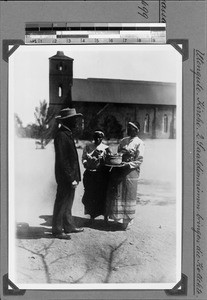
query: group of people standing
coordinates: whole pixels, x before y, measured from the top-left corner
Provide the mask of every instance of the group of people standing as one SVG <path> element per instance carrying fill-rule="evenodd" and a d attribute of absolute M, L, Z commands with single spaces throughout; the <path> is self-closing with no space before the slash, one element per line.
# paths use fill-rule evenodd
<path fill-rule="evenodd" d="M 129 122 L 127 128 L 127 137 L 121 140 L 117 150 L 122 157 L 122 162 L 120 166 L 109 166 L 105 164 L 105 160 L 106 156 L 111 154 L 110 146 L 103 144 L 104 133 L 100 130 L 94 131 L 93 142 L 89 143 L 84 147 L 82 157 L 82 162 L 85 169 L 83 176 L 84 194 L 82 200 L 86 214 L 90 215 L 92 223 L 97 216 L 103 215 L 106 222 L 109 218 L 115 220 L 125 231 L 132 224 L 135 214 L 137 194 L 138 181 L 140 170 L 140 166 L 143 160 L 144 147 L 144 143 L 138 136 L 139 128 L 139 124 L 135 122 Z M 60 111 L 60 114 L 56 118 L 60 125 L 54 141 L 55 153 L 55 173 L 57 185 L 57 192 L 54 206 L 52 228 L 53 237 L 69 239 L 69 234 L 73 232 L 81 232 L 84 228 L 77 228 L 74 224 L 71 212 L 76 188 L 81 179 L 79 160 L 73 136 L 76 129 L 77 118 L 83 116 L 73 108 L 67 108 Z"/>

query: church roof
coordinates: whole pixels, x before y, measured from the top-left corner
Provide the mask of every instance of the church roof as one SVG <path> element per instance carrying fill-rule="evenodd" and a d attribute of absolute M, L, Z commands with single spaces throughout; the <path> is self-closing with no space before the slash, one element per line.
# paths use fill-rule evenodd
<path fill-rule="evenodd" d="M 143 104 L 160 105 L 176 105 L 176 83 L 149 81 L 124 80 L 118 79 L 108 79 L 96 78 L 80 79 L 74 78 L 73 81 L 72 93 L 72 97 L 73 101 L 94 102 L 100 102 L 123 103 Z"/>

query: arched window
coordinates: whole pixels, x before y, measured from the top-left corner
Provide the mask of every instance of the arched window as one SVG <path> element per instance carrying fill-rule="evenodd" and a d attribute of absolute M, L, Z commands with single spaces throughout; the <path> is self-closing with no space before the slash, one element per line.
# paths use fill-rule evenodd
<path fill-rule="evenodd" d="M 167 133 L 168 131 L 168 117 L 165 113 L 164 115 L 163 121 L 164 127 L 164 132 Z"/>
<path fill-rule="evenodd" d="M 63 66 L 62 62 L 58 63 L 56 66 L 57 70 L 62 71 L 63 71 Z"/>
<path fill-rule="evenodd" d="M 61 97 L 62 97 L 62 92 L 63 92 L 62 90 L 62 86 L 59 86 L 58 91 L 58 96 Z"/>
<path fill-rule="evenodd" d="M 83 117 L 82 119 L 82 124 L 81 125 L 83 131 L 85 127 L 85 123 Z"/>
<path fill-rule="evenodd" d="M 146 114 L 144 122 L 144 133 L 148 133 L 149 132 L 149 128 L 150 120 L 149 114 Z"/>
<path fill-rule="evenodd" d="M 62 63 L 59 63 L 56 65 L 56 69 L 60 71 L 63 71 L 63 67 Z"/>

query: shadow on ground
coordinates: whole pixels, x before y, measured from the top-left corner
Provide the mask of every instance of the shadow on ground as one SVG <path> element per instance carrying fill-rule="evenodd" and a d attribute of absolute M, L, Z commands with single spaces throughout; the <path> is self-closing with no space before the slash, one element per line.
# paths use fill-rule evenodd
<path fill-rule="evenodd" d="M 107 222 L 103 220 L 99 219 L 96 219 L 92 221 L 89 219 L 77 217 L 74 217 L 74 221 L 77 227 L 85 227 L 90 228 L 95 230 L 106 231 L 118 231 L 123 230 L 120 224 L 114 223 L 113 221 L 109 221 Z"/>
<path fill-rule="evenodd" d="M 32 239 L 49 238 L 49 239 L 53 238 L 52 234 L 51 229 L 50 229 L 43 227 L 33 227 L 28 225 L 30 224 L 26 223 L 17 223 L 16 232 L 16 237 L 19 239 Z"/>
<path fill-rule="evenodd" d="M 96 219 L 95 219 L 92 223 L 90 219 L 79 217 L 74 216 L 73 218 L 74 222 L 77 227 L 82 227 L 89 228 L 102 231 L 115 231 L 122 230 L 121 226 L 111 221 L 105 222 L 104 220 Z M 40 224 L 41 225 L 48 226 L 52 226 L 52 216 L 50 215 L 42 215 L 38 217 L 45 220 L 45 222 Z"/>
<path fill-rule="evenodd" d="M 39 224 L 41 225 L 48 226 L 52 226 L 52 215 L 43 215 L 39 216 L 39 218 L 44 220 L 46 222 Z"/>
<path fill-rule="evenodd" d="M 50 239 L 53 238 L 52 233 L 52 229 L 50 228 L 42 227 L 42 225 L 49 227 L 53 226 L 52 225 L 52 216 L 48 215 L 43 215 L 38 218 L 44 219 L 46 221 L 43 223 L 41 223 L 39 227 L 37 226 L 31 226 L 27 223 L 20 223 L 22 222 L 17 223 L 16 232 L 16 237 L 19 239 L 35 239 L 46 238 Z M 95 220 L 91 222 L 91 220 L 85 218 L 77 217 L 73 217 L 75 225 L 78 227 L 90 228 L 95 230 L 106 231 L 118 231 L 123 230 L 121 226 L 121 225 L 115 223 L 111 221 L 106 222 L 103 220 Z"/>

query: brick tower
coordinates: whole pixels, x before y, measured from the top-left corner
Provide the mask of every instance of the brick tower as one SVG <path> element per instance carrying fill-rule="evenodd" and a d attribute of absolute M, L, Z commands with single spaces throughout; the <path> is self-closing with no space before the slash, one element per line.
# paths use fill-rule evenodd
<path fill-rule="evenodd" d="M 56 55 L 49 58 L 49 104 L 50 118 L 48 132 L 47 136 L 49 140 L 54 137 L 55 132 L 57 128 L 57 123 L 55 120 L 55 116 L 57 116 L 59 112 L 62 108 L 68 107 L 72 107 L 72 101 L 71 90 L 73 82 L 73 59 L 69 57 L 65 56 L 63 51 L 57 51 Z"/>
<path fill-rule="evenodd" d="M 50 107 L 52 106 L 54 109 L 56 113 L 58 113 L 60 109 L 66 107 L 72 107 L 71 90 L 73 82 L 73 59 L 64 55 L 65 54 L 61 51 L 57 51 L 57 54 L 49 58 L 49 91 L 50 103 Z"/>

